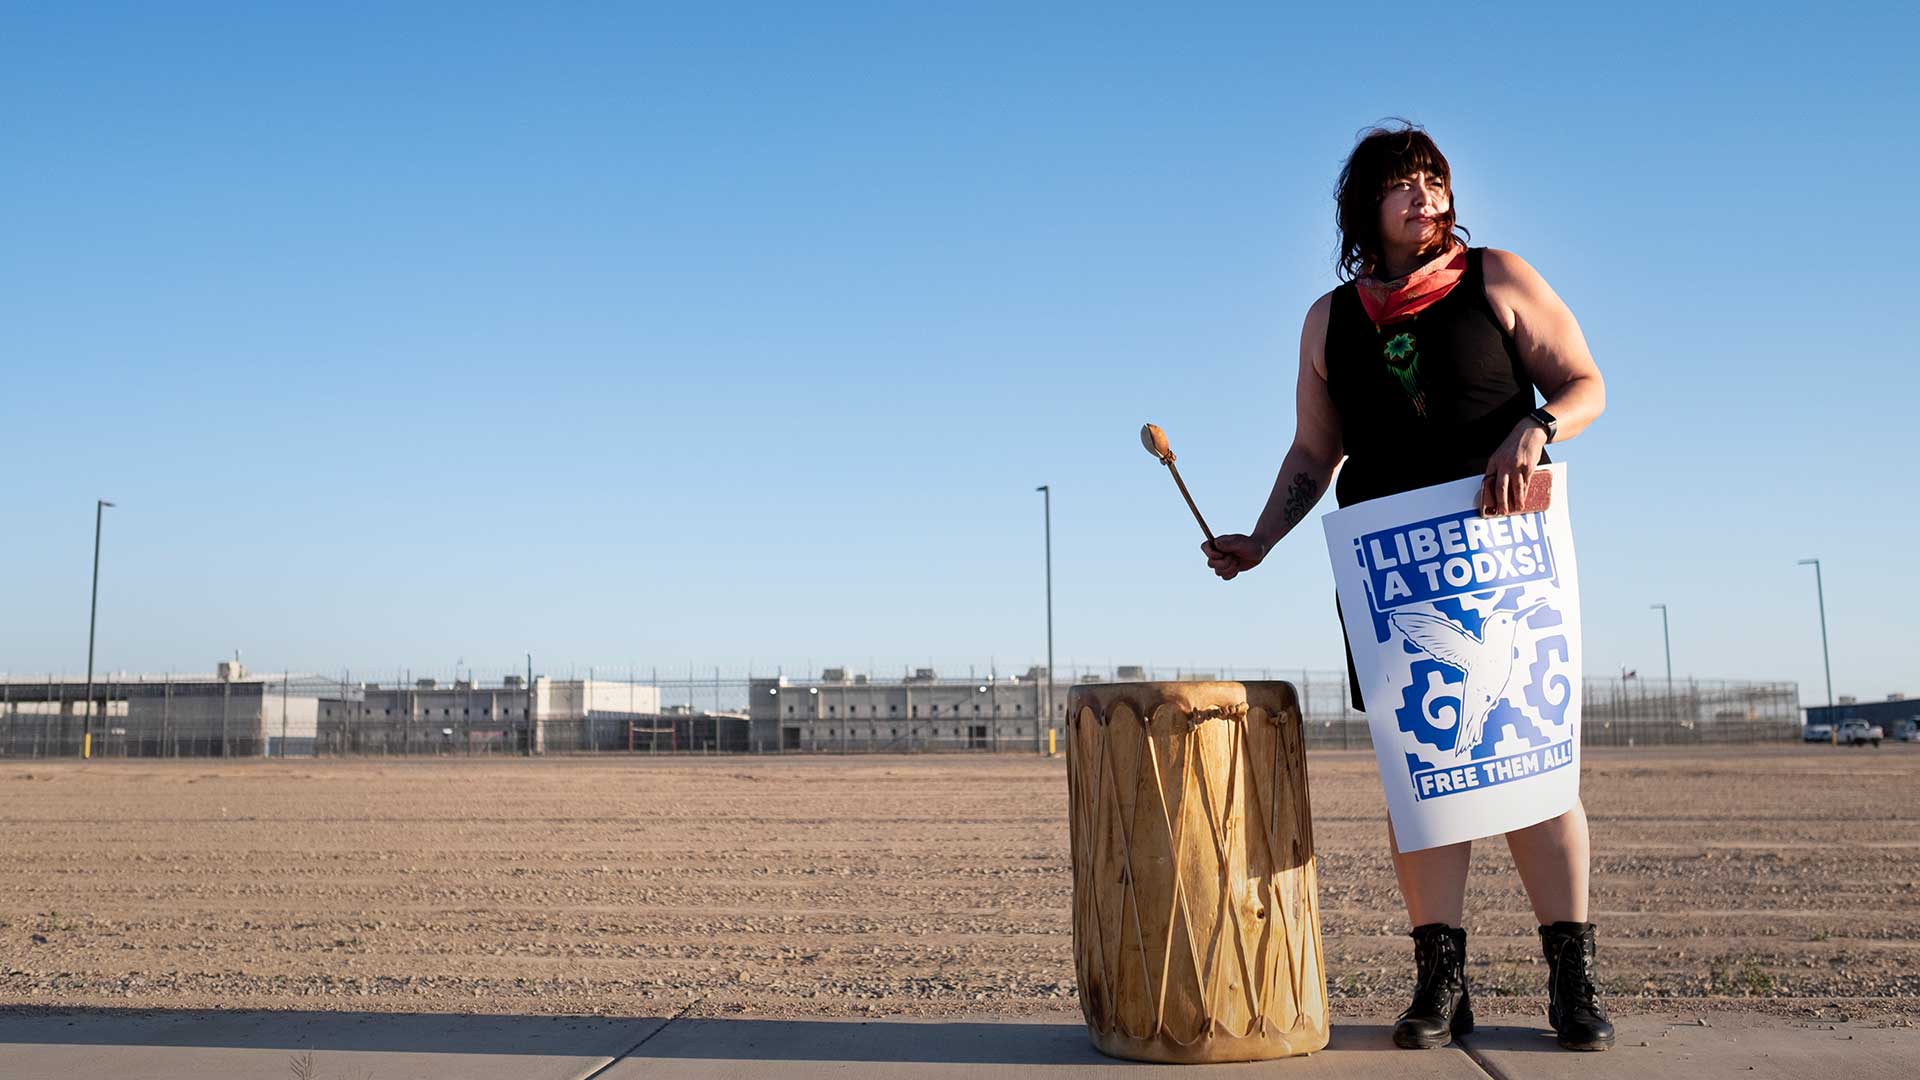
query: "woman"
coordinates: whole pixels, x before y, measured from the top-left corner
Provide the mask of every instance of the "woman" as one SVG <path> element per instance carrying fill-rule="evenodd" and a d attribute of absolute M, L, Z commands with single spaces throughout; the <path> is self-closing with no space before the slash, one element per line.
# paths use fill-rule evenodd
<path fill-rule="evenodd" d="M 1296 434 L 1253 533 L 1221 535 L 1202 549 L 1223 580 L 1251 569 L 1312 510 L 1340 464 L 1337 501 L 1341 506 L 1465 477 L 1482 475 L 1481 508 L 1492 514 L 1516 508 L 1548 444 L 1578 436 L 1604 408 L 1604 386 L 1574 316 L 1537 272 L 1509 251 L 1469 248 L 1456 224 L 1447 161 L 1423 130 L 1407 126 L 1370 130 L 1356 145 L 1340 177 L 1337 199 L 1342 285 L 1318 299 L 1308 311 L 1300 342 Z M 1549 970 L 1549 1018 L 1562 1047 L 1606 1050 L 1615 1036 L 1593 988 L 1594 926 L 1587 921 L 1589 837 L 1584 809 L 1577 802 L 1571 812 L 1505 836 L 1538 921 Z M 1418 989 L 1393 1030 L 1396 1044 L 1410 1048 L 1436 1047 L 1473 1028 L 1462 923 L 1471 843 L 1403 853 L 1392 843 L 1396 874 L 1413 928 Z M 1535 386 L 1545 395 L 1544 408 L 1535 407 Z"/>

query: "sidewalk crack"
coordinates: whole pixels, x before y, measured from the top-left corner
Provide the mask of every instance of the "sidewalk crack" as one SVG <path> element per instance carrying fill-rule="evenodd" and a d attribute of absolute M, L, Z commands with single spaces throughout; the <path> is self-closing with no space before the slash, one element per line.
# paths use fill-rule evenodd
<path fill-rule="evenodd" d="M 1477 1067 L 1492 1080 L 1515 1080 L 1512 1076 L 1491 1061 L 1480 1051 L 1475 1048 L 1467 1041 L 1467 1037 L 1463 1036 L 1455 1038 L 1454 1042 Z"/>

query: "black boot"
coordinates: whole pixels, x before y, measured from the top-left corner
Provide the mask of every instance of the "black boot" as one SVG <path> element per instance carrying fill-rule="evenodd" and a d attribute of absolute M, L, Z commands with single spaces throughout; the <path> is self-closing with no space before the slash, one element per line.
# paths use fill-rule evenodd
<path fill-rule="evenodd" d="M 1549 1022 L 1557 1033 L 1559 1046 L 1573 1050 L 1607 1050 L 1614 1044 L 1615 1031 L 1605 1011 L 1597 1001 L 1594 981 L 1596 944 L 1594 924 L 1562 921 L 1538 928 L 1549 969 Z"/>
<path fill-rule="evenodd" d="M 1399 1048 L 1422 1049 L 1444 1046 L 1454 1036 L 1466 1034 L 1474 1028 L 1465 970 L 1466 931 L 1435 922 L 1417 927 L 1411 932 L 1416 952 L 1417 985 L 1412 1004 L 1399 1017 L 1393 1030 L 1393 1041 Z"/>

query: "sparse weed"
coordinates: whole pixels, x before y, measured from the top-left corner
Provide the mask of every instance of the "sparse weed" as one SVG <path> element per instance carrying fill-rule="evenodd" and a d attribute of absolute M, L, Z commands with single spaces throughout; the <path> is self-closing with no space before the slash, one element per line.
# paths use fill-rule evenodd
<path fill-rule="evenodd" d="M 305 1051 L 289 1060 L 289 1071 L 294 1080 L 324 1080 L 314 1060 L 312 1051 Z M 341 1080 L 373 1080 L 373 1073 L 368 1070 L 360 1073 L 357 1077 L 349 1078 L 342 1075 Z"/>
<path fill-rule="evenodd" d="M 1762 964 L 1757 957 L 1747 956 L 1739 959 L 1737 963 L 1714 966 L 1711 971 L 1712 988 L 1717 992 L 1733 995 L 1752 996 L 1766 996 L 1776 988 L 1776 979 Z"/>

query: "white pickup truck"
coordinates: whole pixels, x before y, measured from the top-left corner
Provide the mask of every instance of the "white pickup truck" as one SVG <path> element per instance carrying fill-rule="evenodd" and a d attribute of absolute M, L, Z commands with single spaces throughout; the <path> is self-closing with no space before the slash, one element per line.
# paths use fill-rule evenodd
<path fill-rule="evenodd" d="M 1841 723 L 1838 730 L 1836 740 L 1838 744 L 1858 746 L 1868 744 L 1878 748 L 1884 737 L 1884 732 L 1881 727 L 1862 720 L 1848 720 Z"/>

